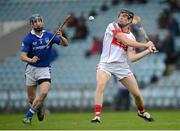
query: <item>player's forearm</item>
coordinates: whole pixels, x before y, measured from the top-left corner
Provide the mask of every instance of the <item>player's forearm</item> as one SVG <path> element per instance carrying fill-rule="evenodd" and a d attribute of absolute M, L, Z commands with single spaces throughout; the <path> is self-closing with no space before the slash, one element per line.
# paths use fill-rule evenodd
<path fill-rule="evenodd" d="M 145 44 L 143 43 L 138 42 L 133 40 L 127 39 L 120 39 L 120 43 L 121 42 L 126 45 L 131 47 L 140 48 L 147 48 Z"/>
<path fill-rule="evenodd" d="M 65 37 L 61 36 L 61 42 L 63 46 L 68 46 L 68 41 Z"/>
<path fill-rule="evenodd" d="M 134 40 L 132 40 L 128 38 L 124 35 L 120 34 L 115 35 L 116 39 L 117 37 L 118 42 L 120 42 L 128 46 L 138 48 L 147 48 L 147 45 L 143 43 L 138 42 Z"/>
<path fill-rule="evenodd" d="M 128 46 L 138 48 L 147 48 L 144 43 L 136 42 L 138 41 L 129 40 L 128 41 L 124 41 L 123 43 Z"/>
<path fill-rule="evenodd" d="M 145 50 L 139 53 L 129 56 L 128 60 L 129 58 L 129 61 L 133 62 L 137 61 L 146 56 L 150 53 L 150 50 L 148 49 Z"/>
<path fill-rule="evenodd" d="M 22 53 L 20 57 L 21 60 L 25 62 L 30 63 L 32 62 L 32 59 L 28 57 L 27 56 L 26 54 Z"/>

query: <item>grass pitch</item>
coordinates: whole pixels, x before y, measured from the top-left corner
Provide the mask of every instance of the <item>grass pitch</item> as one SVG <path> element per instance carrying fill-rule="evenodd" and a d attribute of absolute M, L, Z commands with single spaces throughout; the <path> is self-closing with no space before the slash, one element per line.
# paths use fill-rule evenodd
<path fill-rule="evenodd" d="M 25 114 L 0 114 L 0 130 L 4 129 L 13 130 L 11 129 L 20 130 L 44 130 L 42 129 L 51 130 L 103 130 L 161 130 L 176 130 L 180 129 L 180 111 L 150 111 L 152 115 L 155 119 L 157 121 L 153 122 L 147 122 L 142 119 L 138 117 L 134 111 L 129 111 L 131 112 L 103 112 L 101 119 L 102 120 L 101 124 L 96 124 L 90 123 L 91 118 L 93 117 L 93 113 L 74 113 L 70 112 L 64 113 L 51 113 L 50 115 L 46 115 L 46 116 L 43 122 L 39 122 L 37 119 L 36 114 L 34 117 L 32 121 L 32 125 L 25 125 L 22 123 L 22 119 L 24 115 Z"/>

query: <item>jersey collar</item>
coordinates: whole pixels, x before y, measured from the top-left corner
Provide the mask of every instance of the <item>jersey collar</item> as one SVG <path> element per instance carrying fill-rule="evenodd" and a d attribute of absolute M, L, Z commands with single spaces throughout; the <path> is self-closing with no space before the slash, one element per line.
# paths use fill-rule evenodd
<path fill-rule="evenodd" d="M 31 32 L 32 35 L 34 35 L 39 38 L 42 38 L 43 34 L 44 34 L 45 30 L 42 30 L 42 32 L 41 36 L 40 36 L 34 33 L 36 32 L 32 29 Z"/>

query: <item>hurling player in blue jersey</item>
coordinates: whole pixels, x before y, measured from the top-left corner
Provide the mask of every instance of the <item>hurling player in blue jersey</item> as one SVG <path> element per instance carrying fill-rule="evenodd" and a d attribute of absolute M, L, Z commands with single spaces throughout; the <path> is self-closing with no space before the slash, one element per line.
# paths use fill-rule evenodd
<path fill-rule="evenodd" d="M 68 46 L 68 42 L 66 38 L 62 36 L 62 34 L 60 30 L 56 31 L 56 36 L 51 43 L 48 48 L 45 48 L 46 43 L 47 44 L 54 34 L 54 33 L 43 30 L 43 18 L 39 14 L 35 14 L 30 17 L 30 24 L 32 28 L 31 32 L 29 32 L 22 42 L 21 56 L 21 60 L 27 63 L 26 72 L 25 70 L 26 81 L 27 93 L 29 102 L 31 106 L 30 107 L 25 116 L 23 120 L 23 123 L 27 124 L 31 124 L 31 121 L 34 114 L 37 113 L 38 120 L 41 121 L 44 119 L 44 114 L 43 103 L 48 93 L 50 86 L 51 81 L 50 70 L 51 50 L 54 43 L 64 46 Z M 40 91 L 39 96 L 36 96 L 36 91 L 37 85 Z"/>

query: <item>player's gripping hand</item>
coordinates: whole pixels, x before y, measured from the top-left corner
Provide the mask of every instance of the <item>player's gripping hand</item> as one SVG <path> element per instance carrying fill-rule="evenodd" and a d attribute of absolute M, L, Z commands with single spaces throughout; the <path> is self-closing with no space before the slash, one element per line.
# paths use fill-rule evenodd
<path fill-rule="evenodd" d="M 149 41 L 145 44 L 148 49 L 149 47 L 154 46 L 153 42 L 151 41 Z"/>
<path fill-rule="evenodd" d="M 154 45 L 149 47 L 148 46 L 148 50 L 151 52 L 149 53 L 157 53 L 158 51 Z"/>
<path fill-rule="evenodd" d="M 35 63 L 39 60 L 40 60 L 37 56 L 33 56 L 33 58 L 31 58 L 30 63 Z"/>
<path fill-rule="evenodd" d="M 57 36 L 62 37 L 62 32 L 60 30 L 56 30 L 56 35 L 59 35 Z"/>

